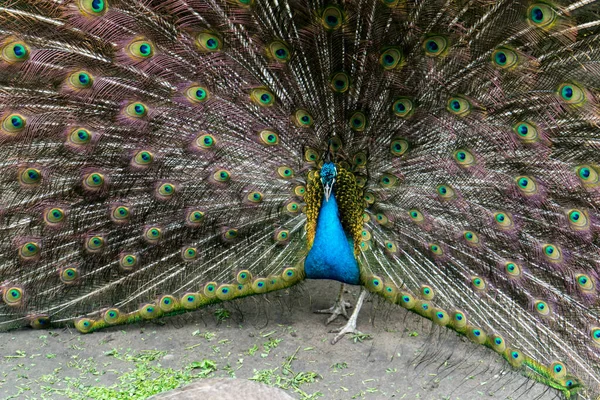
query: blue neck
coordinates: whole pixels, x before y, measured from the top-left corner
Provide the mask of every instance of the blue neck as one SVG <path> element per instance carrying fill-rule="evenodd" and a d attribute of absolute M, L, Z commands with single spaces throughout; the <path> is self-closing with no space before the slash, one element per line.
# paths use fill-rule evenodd
<path fill-rule="evenodd" d="M 334 193 L 332 193 L 328 202 L 323 198 L 317 221 L 316 233 L 313 245 L 305 261 L 304 267 L 307 279 L 330 279 L 339 281 L 345 283 L 357 285 L 360 281 L 360 277 L 358 265 L 354 255 L 354 247 L 352 239 L 347 237 L 340 220 L 338 208 Z"/>

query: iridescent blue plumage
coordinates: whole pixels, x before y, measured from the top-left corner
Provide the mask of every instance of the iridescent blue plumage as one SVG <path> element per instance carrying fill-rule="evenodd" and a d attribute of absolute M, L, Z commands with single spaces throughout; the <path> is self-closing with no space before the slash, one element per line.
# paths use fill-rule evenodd
<path fill-rule="evenodd" d="M 313 245 L 305 261 L 304 267 L 307 279 L 331 279 L 350 284 L 359 284 L 359 268 L 353 252 L 353 240 L 347 236 L 340 221 L 338 208 L 334 192 L 332 193 L 328 201 L 324 200 L 321 205 L 320 211 L 318 216 L 316 233 Z"/>

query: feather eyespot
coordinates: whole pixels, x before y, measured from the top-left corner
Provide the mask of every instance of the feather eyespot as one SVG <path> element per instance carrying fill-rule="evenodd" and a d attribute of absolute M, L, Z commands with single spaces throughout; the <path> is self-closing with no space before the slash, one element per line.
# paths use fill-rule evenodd
<path fill-rule="evenodd" d="M 357 111 L 350 117 L 349 124 L 352 130 L 353 130 L 357 132 L 363 132 L 365 129 L 367 125 L 367 119 L 366 115 L 362 112 L 361 111 Z"/>
<path fill-rule="evenodd" d="M 474 156 L 473 155 L 473 154 L 468 151 L 463 149 L 459 149 L 459 150 L 454 151 L 453 156 L 456 162 L 460 167 L 464 168 L 468 168 L 474 165 L 476 161 Z"/>
<path fill-rule="evenodd" d="M 23 290 L 19 287 L 13 286 L 15 287 L 8 287 L 2 290 L 2 294 L 3 300 L 6 305 L 11 306 L 20 306 L 23 301 L 23 294 L 24 296 Z"/>
<path fill-rule="evenodd" d="M 42 181 L 42 174 L 40 170 L 36 168 L 32 167 L 28 167 L 19 169 L 18 178 L 19 182 L 24 186 L 29 187 L 33 187 L 39 185 Z"/>
<path fill-rule="evenodd" d="M 2 59 L 6 62 L 11 63 L 16 63 L 25 61 L 29 58 L 30 54 L 30 49 L 26 43 L 18 40 L 10 40 L 2 46 L 0 55 Z"/>
<path fill-rule="evenodd" d="M 503 69 L 509 69 L 515 67 L 518 63 L 519 59 L 517 53 L 513 50 L 505 47 L 496 49 L 492 54 L 491 57 L 493 64 L 496 68 Z"/>
<path fill-rule="evenodd" d="M 259 132 L 259 137 L 261 141 L 264 145 L 270 146 L 274 146 L 279 144 L 279 136 L 274 132 L 270 130 L 263 130 Z"/>
<path fill-rule="evenodd" d="M 97 253 L 103 250 L 105 246 L 105 238 L 99 235 L 94 235 L 89 237 L 88 238 L 85 244 L 85 250 L 89 253 Z"/>
<path fill-rule="evenodd" d="M 409 98 L 403 97 L 395 100 L 392 106 L 392 110 L 395 116 L 406 119 L 412 115 L 414 111 L 414 102 Z"/>
<path fill-rule="evenodd" d="M 73 146 L 82 148 L 91 143 L 93 137 L 92 133 L 88 130 L 84 128 L 76 128 L 69 133 L 68 138 L 68 144 Z"/>
<path fill-rule="evenodd" d="M 396 138 L 391 141 L 390 148 L 390 152 L 391 152 L 393 156 L 399 157 L 403 155 L 407 152 L 409 148 L 409 143 L 404 139 L 400 138 Z"/>
<path fill-rule="evenodd" d="M 73 267 L 66 267 L 68 268 L 64 268 L 59 271 L 60 280 L 64 283 L 66 284 L 70 284 L 74 282 L 78 279 L 79 275 L 79 271 L 77 268 Z"/>
<path fill-rule="evenodd" d="M 252 102 L 262 107 L 269 107 L 273 105 L 275 101 L 275 98 L 272 92 L 266 89 L 262 88 L 252 89 L 250 97 Z"/>
<path fill-rule="evenodd" d="M 443 55 L 448 49 L 449 43 L 447 38 L 440 35 L 432 36 L 425 39 L 423 43 L 423 47 L 427 56 L 433 57 L 437 57 Z"/>
<path fill-rule="evenodd" d="M 44 222 L 50 226 L 55 226 L 59 225 L 64 221 L 66 216 L 65 212 L 62 208 L 58 207 L 54 207 L 45 210 L 44 215 Z"/>
<path fill-rule="evenodd" d="M 154 43 L 144 39 L 135 39 L 127 45 L 125 50 L 128 55 L 132 58 L 138 60 L 143 60 L 151 58 L 155 53 Z"/>
<path fill-rule="evenodd" d="M 89 72 L 85 71 L 77 71 L 72 73 L 68 77 L 68 82 L 71 87 L 75 89 L 84 89 L 89 88 L 92 86 L 94 78 Z"/>
<path fill-rule="evenodd" d="M 207 88 L 199 85 L 193 85 L 185 90 L 185 96 L 192 104 L 196 104 L 204 102 L 211 96 Z"/>
<path fill-rule="evenodd" d="M 340 8 L 332 5 L 327 7 L 322 11 L 321 16 L 321 23 L 325 29 L 331 31 L 339 29 L 345 21 L 344 11 Z"/>
<path fill-rule="evenodd" d="M 395 47 L 391 47 L 383 51 L 379 58 L 379 62 L 381 66 L 382 66 L 384 70 L 392 70 L 402 66 L 403 60 L 403 56 L 402 52 L 399 48 Z"/>
<path fill-rule="evenodd" d="M 1 132 L 9 136 L 11 136 L 20 132 L 23 131 L 26 125 L 26 118 L 19 114 L 13 113 L 7 115 L 2 119 L 1 126 Z"/>
<path fill-rule="evenodd" d="M 154 154 L 147 150 L 139 150 L 134 156 L 132 160 L 132 165 L 138 167 L 147 167 L 152 163 L 154 159 Z"/>
<path fill-rule="evenodd" d="M 561 100 L 566 103 L 573 106 L 581 106 L 587 101 L 586 94 L 583 88 L 577 84 L 573 83 L 562 83 L 557 90 L 558 95 Z"/>
<path fill-rule="evenodd" d="M 148 109 L 146 105 L 140 102 L 134 102 L 127 105 L 124 110 L 124 114 L 129 117 L 137 119 L 144 118 L 148 113 Z"/>
<path fill-rule="evenodd" d="M 294 114 L 293 118 L 294 122 L 297 127 L 306 128 L 311 127 L 313 123 L 313 119 L 311 115 L 306 110 L 302 109 L 298 109 Z"/>
<path fill-rule="evenodd" d="M 108 5 L 106 0 L 78 0 L 78 7 L 81 13 L 87 16 L 95 17 L 103 15 L 108 9 Z"/>
<path fill-rule="evenodd" d="M 471 103 L 466 99 L 462 97 L 452 97 L 448 100 L 447 105 L 447 110 L 453 114 L 462 117 L 467 116 L 471 111 Z"/>
<path fill-rule="evenodd" d="M 182 250 L 181 255 L 183 260 L 186 261 L 191 261 L 195 259 L 196 259 L 198 252 L 197 253 L 197 248 L 193 247 L 189 246 L 191 247 L 184 247 Z"/>
<path fill-rule="evenodd" d="M 285 63 L 289 61 L 291 57 L 291 53 L 289 48 L 287 44 L 282 41 L 273 41 L 268 47 L 268 52 L 271 58 L 281 63 Z"/>
<path fill-rule="evenodd" d="M 330 86 L 333 91 L 337 93 L 344 93 L 349 90 L 350 83 L 350 79 L 348 75 L 344 72 L 337 72 L 331 77 L 330 82 Z"/>
<path fill-rule="evenodd" d="M 513 125 L 513 130 L 516 134 L 519 139 L 524 143 L 533 143 L 539 141 L 539 135 L 537 127 L 533 124 L 524 120 Z"/>
<path fill-rule="evenodd" d="M 541 28 L 545 29 L 549 29 L 554 26 L 558 18 L 558 15 L 554 9 L 550 5 L 543 3 L 534 3 L 528 8 L 527 13 L 529 22 L 535 26 Z"/>
<path fill-rule="evenodd" d="M 215 34 L 210 32 L 202 32 L 197 35 L 196 43 L 200 50 L 204 52 L 216 52 L 222 50 L 223 44 L 221 38 Z"/>
<path fill-rule="evenodd" d="M 136 267 L 138 262 L 138 258 L 135 254 L 129 253 L 122 253 L 119 259 L 119 266 L 125 271 L 132 271 Z"/>

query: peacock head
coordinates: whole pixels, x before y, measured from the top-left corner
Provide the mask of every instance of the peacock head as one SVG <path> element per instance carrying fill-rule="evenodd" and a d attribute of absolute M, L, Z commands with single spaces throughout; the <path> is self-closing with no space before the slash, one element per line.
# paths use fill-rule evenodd
<path fill-rule="evenodd" d="M 327 201 L 328 201 L 335 182 L 335 179 L 337 175 L 337 170 L 333 162 L 327 161 L 322 165 L 320 172 L 321 181 L 323 185 L 324 189 L 324 193 Z"/>

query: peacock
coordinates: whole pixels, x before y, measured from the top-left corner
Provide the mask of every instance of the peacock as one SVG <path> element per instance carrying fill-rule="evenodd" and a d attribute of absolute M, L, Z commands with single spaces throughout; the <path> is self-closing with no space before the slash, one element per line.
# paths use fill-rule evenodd
<path fill-rule="evenodd" d="M 600 394 L 600 87 L 600 3 L 585 0 L 3 0 L 0 11 L 0 331 L 70 325 L 83 332 L 181 313 L 247 296 L 285 290 L 307 279 L 331 279 L 342 283 L 328 322 L 342 316 L 349 319 L 332 342 L 356 331 L 357 314 L 367 296 L 402 307 L 496 352 L 518 371 L 561 392 L 566 397 L 597 398 Z M 349 318 L 343 285 L 360 285 L 362 291 Z"/>

